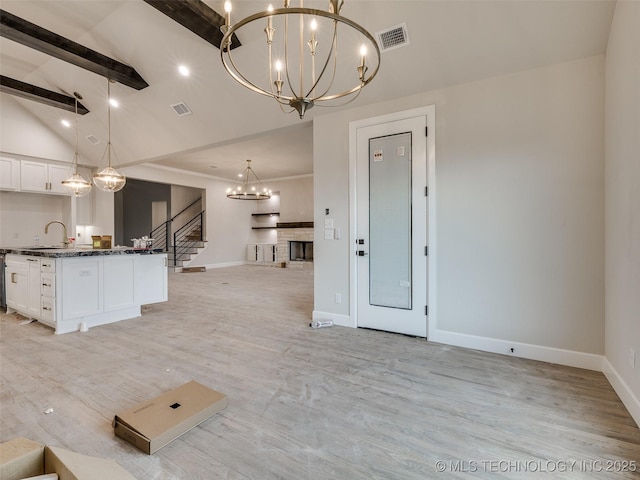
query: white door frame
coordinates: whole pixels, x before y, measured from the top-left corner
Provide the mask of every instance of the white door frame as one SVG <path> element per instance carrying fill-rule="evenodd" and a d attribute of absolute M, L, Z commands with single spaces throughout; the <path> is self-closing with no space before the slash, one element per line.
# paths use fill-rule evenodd
<path fill-rule="evenodd" d="M 356 185 L 357 163 L 357 130 L 361 128 L 416 117 L 427 117 L 427 164 L 428 196 L 427 200 L 428 222 L 428 231 L 427 240 L 429 252 L 428 265 L 428 285 L 427 296 L 428 308 L 427 339 L 432 338 L 437 328 L 437 316 L 436 293 L 437 283 L 436 270 L 437 253 L 436 236 L 436 210 L 435 125 L 435 105 L 428 106 L 350 122 L 349 129 L 349 213 L 350 222 L 349 235 L 350 269 L 350 317 L 352 326 L 357 327 L 357 277 L 356 234 L 357 221 L 356 214 L 357 196 Z"/>

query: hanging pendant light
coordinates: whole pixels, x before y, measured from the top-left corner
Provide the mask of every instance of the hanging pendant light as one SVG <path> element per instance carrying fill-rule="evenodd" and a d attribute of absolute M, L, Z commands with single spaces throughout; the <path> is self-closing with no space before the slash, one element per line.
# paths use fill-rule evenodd
<path fill-rule="evenodd" d="M 75 197 L 81 197 L 86 195 L 90 192 L 92 187 L 91 183 L 81 176 L 77 171 L 79 157 L 78 146 L 78 101 L 83 99 L 80 93 L 74 92 L 75 100 L 75 129 L 76 137 L 74 158 L 72 164 L 72 175 L 68 178 L 62 181 L 61 183 L 64 188 Z"/>
<path fill-rule="evenodd" d="M 245 200 L 265 200 L 271 198 L 272 191 L 263 186 L 261 182 L 255 173 L 251 166 L 251 160 L 246 160 L 247 165 L 242 174 L 238 175 L 243 179 L 232 187 L 227 189 L 227 197 L 232 199 Z"/>
<path fill-rule="evenodd" d="M 360 25 L 340 14 L 345 0 L 329 0 L 329 9 L 325 10 L 304 7 L 304 0 L 299 0 L 299 6 L 292 6 L 290 0 L 284 0 L 282 8 L 275 8 L 271 5 L 264 11 L 253 14 L 235 23 L 231 23 L 232 3 L 228 0 L 224 4 L 225 22 L 221 29 L 224 36 L 221 42 L 220 54 L 222 63 L 227 72 L 239 83 L 257 93 L 273 98 L 286 113 L 296 111 L 302 120 L 306 111 L 315 106 L 340 106 L 353 101 L 377 74 L 380 64 L 380 49 L 374 37 Z M 251 42 L 239 49 L 240 53 L 234 56 L 234 34 L 242 30 L 248 38 L 253 38 L 258 27 L 264 27 L 264 42 Z M 344 97 L 349 99 L 341 102 L 334 101 Z M 261 49 L 254 52 L 246 52 L 250 49 Z M 262 71 L 257 71 L 256 66 L 262 66 Z"/>
<path fill-rule="evenodd" d="M 112 150 L 111 137 L 111 105 L 110 84 L 114 81 L 108 78 L 108 142 L 103 159 L 106 153 L 108 160 L 108 165 L 100 172 L 93 176 L 93 183 L 104 192 L 116 192 L 122 189 L 125 185 L 127 178 L 111 166 L 111 154 Z"/>

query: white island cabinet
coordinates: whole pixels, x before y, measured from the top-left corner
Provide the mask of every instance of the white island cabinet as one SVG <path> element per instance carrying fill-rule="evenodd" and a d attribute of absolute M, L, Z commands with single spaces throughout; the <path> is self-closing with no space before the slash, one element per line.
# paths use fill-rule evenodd
<path fill-rule="evenodd" d="M 78 331 L 83 325 L 88 328 L 141 316 L 141 305 L 162 302 L 168 300 L 167 283 L 167 254 L 96 254 L 84 255 L 80 251 L 77 256 L 66 256 L 59 258 L 51 258 L 20 254 L 8 254 L 6 263 L 7 305 L 9 313 L 14 311 L 54 328 L 56 334 Z"/>

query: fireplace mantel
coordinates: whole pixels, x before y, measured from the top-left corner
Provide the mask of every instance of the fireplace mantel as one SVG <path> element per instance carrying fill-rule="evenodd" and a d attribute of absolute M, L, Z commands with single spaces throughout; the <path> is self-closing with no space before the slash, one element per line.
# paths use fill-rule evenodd
<path fill-rule="evenodd" d="M 314 222 L 279 222 L 276 224 L 276 228 L 313 228 L 314 226 Z"/>

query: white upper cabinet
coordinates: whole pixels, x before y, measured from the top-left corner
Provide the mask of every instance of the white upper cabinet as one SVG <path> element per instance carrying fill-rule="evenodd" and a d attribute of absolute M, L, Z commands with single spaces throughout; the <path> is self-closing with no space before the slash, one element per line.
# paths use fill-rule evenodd
<path fill-rule="evenodd" d="M 45 193 L 64 194 L 68 194 L 60 183 L 71 175 L 71 170 L 69 165 L 50 164 L 40 162 L 21 160 L 20 183 L 22 191 Z"/>
<path fill-rule="evenodd" d="M 9 190 L 16 191 L 20 189 L 20 161 L 13 159 L 4 157 L 0 157 L 0 190 Z"/>

